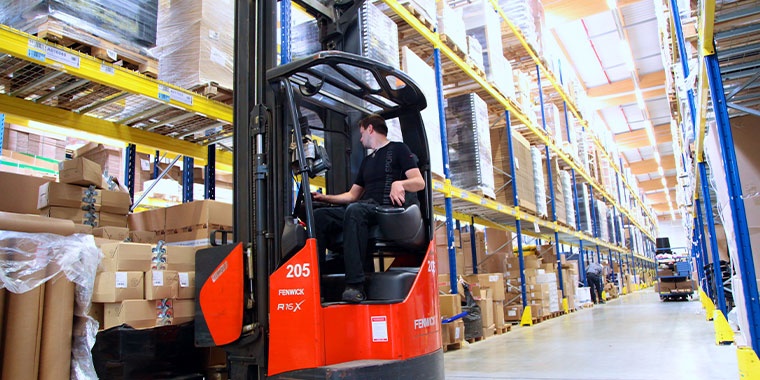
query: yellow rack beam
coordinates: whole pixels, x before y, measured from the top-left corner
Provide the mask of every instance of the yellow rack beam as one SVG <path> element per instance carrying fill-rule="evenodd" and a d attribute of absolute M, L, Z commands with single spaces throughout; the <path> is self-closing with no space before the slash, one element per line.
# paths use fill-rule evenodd
<path fill-rule="evenodd" d="M 120 124 L 44 105 L 5 95 L 0 95 L 0 113 L 11 115 L 17 119 L 26 119 L 40 123 L 63 127 L 76 131 L 88 133 L 89 139 L 97 141 L 97 136 L 102 136 L 108 139 L 119 141 L 125 144 L 134 143 L 142 153 L 155 154 L 156 149 L 195 158 L 198 164 L 206 164 L 208 151 L 206 146 L 180 140 Z M 233 167 L 233 155 L 229 152 L 217 151 L 216 156 L 216 165 L 219 170 L 231 172 Z"/>
<path fill-rule="evenodd" d="M 494 8 L 499 14 L 528 53 L 532 59 L 539 67 L 575 117 L 584 127 L 588 128 L 588 122 L 584 119 L 575 105 L 571 100 L 556 77 L 548 68 L 524 38 L 521 31 L 507 16 L 501 8 L 497 0 L 489 0 Z M 595 135 L 590 134 L 593 140 L 606 159 L 610 162 L 611 166 L 616 173 L 621 176 L 625 185 L 630 191 L 641 206 L 654 225 L 656 220 L 644 206 L 644 203 L 625 178 L 615 162 L 611 158 Z M 611 203 L 616 204 L 613 199 L 609 198 Z M 648 232 L 647 234 L 653 241 L 654 239 Z M 617 208 L 624 210 L 621 206 Z"/>
<path fill-rule="evenodd" d="M 640 226 L 636 220 L 632 218 L 629 210 L 620 206 L 605 190 L 568 155 L 560 149 L 544 131 L 533 124 L 519 108 L 509 99 L 505 97 L 457 55 L 445 44 L 441 40 L 439 35 L 431 30 L 395 0 L 383 0 L 393 11 L 432 44 L 434 48 L 438 48 L 446 57 L 456 64 L 459 68 L 484 89 L 507 110 L 519 120 L 560 158 L 583 177 L 589 183 L 595 188 L 598 193 L 622 210 L 637 227 L 653 240 L 655 240 L 648 231 Z M 487 202 L 483 206 L 491 208 L 496 206 Z M 504 13 L 499 9 L 500 14 L 505 17 Z M 523 38 L 518 32 L 518 38 Z"/>
<path fill-rule="evenodd" d="M 233 114 L 232 107 L 178 87 L 111 64 L 91 56 L 49 42 L 45 40 L 0 24 L 0 53 L 9 54 L 17 58 L 49 67 L 53 69 L 130 93 L 145 96 L 206 117 L 229 123 L 233 123 Z"/>

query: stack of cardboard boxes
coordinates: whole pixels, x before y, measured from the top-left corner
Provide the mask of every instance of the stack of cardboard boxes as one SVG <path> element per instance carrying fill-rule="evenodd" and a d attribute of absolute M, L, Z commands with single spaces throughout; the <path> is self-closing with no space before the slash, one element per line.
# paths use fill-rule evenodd
<path fill-rule="evenodd" d="M 512 133 L 512 144 L 514 156 L 509 153 L 506 128 L 495 128 L 490 130 L 490 134 L 494 171 L 494 185 L 497 201 L 509 205 L 514 205 L 513 189 L 511 169 L 511 161 L 514 161 L 515 176 L 520 208 L 528 210 L 532 213 L 536 213 L 535 192 L 533 174 L 533 166 L 529 142 L 517 132 Z"/>
<path fill-rule="evenodd" d="M 106 189 L 107 185 L 103 179 L 101 166 L 84 158 L 70 160 L 60 162 L 59 182 L 49 182 L 40 186 L 37 192 L 38 196 L 37 207 L 42 216 L 71 220 L 76 223 L 96 227 L 127 227 L 127 215 L 130 211 L 131 201 L 129 194 L 118 189 L 112 190 Z"/>
<path fill-rule="evenodd" d="M 154 241 L 163 240 L 169 245 L 179 245 L 200 248 L 208 245 L 211 233 L 216 230 L 232 231 L 232 204 L 209 200 L 201 200 L 169 207 L 150 210 L 130 215 L 128 220 L 130 231 L 144 231 L 146 236 L 152 234 Z"/>
<path fill-rule="evenodd" d="M 442 336 L 442 344 L 445 346 L 459 343 L 464 340 L 464 321 L 460 318 L 450 322 L 442 324 L 441 332 Z M 459 314 L 462 312 L 460 297 L 458 294 L 441 294 L 439 297 L 439 301 L 441 317 L 443 319 L 449 318 Z"/>
<path fill-rule="evenodd" d="M 102 244 L 101 249 L 104 255 L 94 284 L 91 314 L 99 321 L 101 329 L 106 329 L 123 324 L 127 324 L 134 328 L 147 328 L 171 324 L 178 324 L 190 321 L 194 318 L 195 306 L 195 248 L 189 247 L 156 246 L 138 243 L 114 242 Z"/>
<path fill-rule="evenodd" d="M 498 329 L 503 328 L 505 324 L 504 315 L 504 302 L 506 296 L 504 278 L 502 273 L 487 273 L 468 275 L 463 277 L 464 281 L 468 283 L 473 294 L 481 310 L 483 332 L 483 336 L 488 337 L 494 335 Z"/>

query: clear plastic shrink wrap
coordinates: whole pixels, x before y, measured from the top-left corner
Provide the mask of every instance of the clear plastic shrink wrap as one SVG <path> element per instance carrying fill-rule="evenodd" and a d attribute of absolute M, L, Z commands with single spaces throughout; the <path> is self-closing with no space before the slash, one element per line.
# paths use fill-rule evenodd
<path fill-rule="evenodd" d="M 69 27 L 67 33 L 85 32 L 109 42 L 122 46 L 130 46 L 137 50 L 149 49 L 156 45 L 158 0 L 35 0 L 6 0 L 0 8 L 0 23 L 33 34 L 49 28 L 48 22 L 59 23 Z"/>
<path fill-rule="evenodd" d="M 94 368 L 90 351 L 94 344 L 98 327 L 98 323 L 88 315 L 95 277 L 101 253 L 96 246 L 92 235 L 77 234 L 69 236 L 41 233 L 28 233 L 5 231 L 0 231 L 0 265 L 3 269 L 0 273 L 0 286 L 12 293 L 21 294 L 41 286 L 61 273 L 70 281 L 75 284 L 74 329 L 72 347 L 71 379 L 89 380 L 97 378 Z"/>
<path fill-rule="evenodd" d="M 234 0 L 205 0 L 201 2 L 194 0 L 160 0 L 158 16 L 158 37 L 155 52 L 159 60 L 159 79 L 184 88 L 214 82 L 224 88 L 233 89 L 234 41 Z"/>
<path fill-rule="evenodd" d="M 476 191 L 482 191 L 485 196 L 495 197 L 494 190 L 494 180 L 489 127 L 488 111 L 486 103 L 475 94 L 466 94 L 447 99 L 446 121 L 449 161 L 452 184 L 465 190 Z"/>
<path fill-rule="evenodd" d="M 540 150 L 536 147 L 531 147 L 531 154 L 533 165 L 533 169 L 535 192 L 535 197 L 536 209 L 538 216 L 548 216 L 547 209 L 547 202 L 546 193 L 547 189 L 543 171 L 542 154 Z"/>
<path fill-rule="evenodd" d="M 576 227 L 576 216 L 575 203 L 573 197 L 572 185 L 571 176 L 568 171 L 562 170 L 560 174 L 562 189 L 563 196 L 566 209 L 566 213 L 567 223 L 574 228 Z"/>

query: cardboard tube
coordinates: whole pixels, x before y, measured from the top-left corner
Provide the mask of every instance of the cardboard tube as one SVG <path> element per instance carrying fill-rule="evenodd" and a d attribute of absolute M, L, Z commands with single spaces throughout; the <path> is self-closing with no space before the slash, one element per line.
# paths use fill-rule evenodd
<path fill-rule="evenodd" d="M 40 338 L 44 295 L 44 286 L 39 286 L 23 294 L 8 293 L 7 302 L 8 309 L 6 321 L 5 347 L 13 347 L 3 352 L 2 379 L 36 379 L 39 371 Z"/>
<path fill-rule="evenodd" d="M 75 231 L 74 223 L 69 220 L 50 218 L 32 215 L 4 212 L 0 212 L 0 230 L 34 233 L 52 233 L 65 236 L 72 235 Z"/>
<path fill-rule="evenodd" d="M 39 380 L 70 380 L 73 318 L 75 298 L 75 285 L 64 276 L 60 275 L 48 281 L 45 285 L 44 314 L 42 320 L 41 352 L 40 357 Z"/>

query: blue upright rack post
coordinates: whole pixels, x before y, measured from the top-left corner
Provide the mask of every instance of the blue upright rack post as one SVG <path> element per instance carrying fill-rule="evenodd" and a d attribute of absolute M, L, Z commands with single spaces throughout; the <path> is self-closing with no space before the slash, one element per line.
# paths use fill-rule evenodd
<path fill-rule="evenodd" d="M 152 179 L 154 180 L 158 178 L 160 173 L 160 154 L 159 150 L 156 150 L 155 153 L 153 163 L 153 170 L 151 178 Z"/>
<path fill-rule="evenodd" d="M 187 203 L 193 201 L 193 180 L 194 158 L 188 156 L 184 156 L 183 159 L 182 184 L 182 203 Z"/>
<path fill-rule="evenodd" d="M 281 64 L 285 64 L 291 62 L 291 20 L 292 6 L 290 0 L 281 0 L 280 4 L 280 60 Z"/>
<path fill-rule="evenodd" d="M 4 131 L 5 115 L 6 114 L 0 113 L 0 154 L 2 154 L 3 141 Z"/>
<path fill-rule="evenodd" d="M 517 245 L 518 247 L 518 256 L 520 273 L 522 304 L 524 309 L 527 305 L 526 280 L 524 270 L 525 272 L 525 267 L 522 240 L 521 223 L 519 211 L 515 223 Z M 512 179 L 513 201 L 515 208 L 519 210 L 519 203 L 518 190 L 516 182 L 516 177 L 514 161 L 514 151 L 513 149 L 511 121 L 509 111 L 505 111 L 506 128 L 508 147 L 510 159 L 510 174 Z"/>
<path fill-rule="evenodd" d="M 470 229 L 470 242 L 471 254 L 473 266 L 473 274 L 479 274 L 478 267 L 477 254 L 476 247 L 477 249 L 476 240 L 475 222 L 474 217 L 471 217 Z"/>
<path fill-rule="evenodd" d="M 737 163 L 733 137 L 727 111 L 725 97 L 717 54 L 713 54 L 704 57 L 708 75 L 720 146 L 726 178 L 734 229 L 740 272 L 744 289 L 745 304 L 747 308 L 750 341 L 754 352 L 760 351 L 760 303 L 753 258 L 739 172 Z"/>
<path fill-rule="evenodd" d="M 694 252 L 697 252 L 697 266 L 699 266 L 697 273 L 700 275 L 699 283 L 701 288 L 712 298 L 715 293 L 707 282 L 707 278 L 705 274 L 705 264 L 709 253 L 707 251 L 707 245 L 704 233 L 705 228 L 702 218 L 702 206 L 697 197 L 694 203 L 695 208 L 694 223 L 694 233 L 692 234 L 694 238 Z M 715 237 L 714 232 L 711 235 L 710 244 L 711 248 L 718 248 L 713 246 Z M 713 230 L 715 230 L 715 224 L 713 221 Z"/>
<path fill-rule="evenodd" d="M 546 164 L 549 190 L 550 194 L 551 213 L 552 221 L 556 223 L 557 219 L 554 188 L 553 183 L 553 175 L 551 165 L 551 159 L 549 146 L 545 146 Z M 557 266 L 561 269 L 557 271 L 561 294 L 565 296 L 563 276 L 561 268 L 561 254 L 559 247 L 559 237 L 558 232 L 555 228 L 554 235 L 554 239 L 556 260 Z M 547 129 L 544 107 L 543 93 L 541 83 L 541 75 L 539 66 L 536 64 L 536 70 L 540 107 L 543 129 L 546 133 Z M 555 128 L 559 128 L 559 126 L 555 126 Z"/>
<path fill-rule="evenodd" d="M 705 212 L 705 217 L 707 220 L 708 232 L 710 236 L 710 244 L 713 267 L 713 275 L 715 290 L 715 297 L 720 311 L 726 316 L 727 314 L 727 308 L 725 300 L 725 295 L 723 286 L 722 273 L 720 266 L 720 257 L 717 247 L 717 243 L 714 219 L 712 215 L 712 209 L 709 184 L 706 169 L 706 163 L 703 161 L 698 164 L 700 178 L 700 182 L 702 189 L 702 198 L 704 202 Z M 702 213 L 697 202 L 698 219 L 702 219 Z"/>
<path fill-rule="evenodd" d="M 442 151 L 442 157 L 444 170 L 445 182 L 447 190 L 450 190 L 451 182 L 451 176 L 449 164 L 448 148 L 446 124 L 443 91 L 443 84 L 440 51 L 437 47 L 433 51 L 436 82 L 437 101 L 439 112 L 439 124 L 441 137 Z M 451 291 L 452 294 L 458 294 L 457 285 L 456 254 L 454 240 L 453 206 L 450 191 L 446 191 L 445 194 L 445 209 L 449 263 Z"/>
<path fill-rule="evenodd" d="M 124 177 L 126 186 L 130 197 L 131 204 L 135 203 L 134 202 L 135 184 L 135 172 L 136 150 L 136 144 L 128 144 L 125 152 L 126 156 L 125 169 L 125 173 Z"/>
<path fill-rule="evenodd" d="M 595 199 L 593 195 L 593 188 L 589 183 L 588 185 L 590 205 L 593 237 L 599 239 L 600 235 L 599 226 L 596 213 L 597 213 L 596 203 Z M 600 250 L 598 244 L 596 244 L 597 262 L 601 264 L 601 259 Z"/>
<path fill-rule="evenodd" d="M 688 78 L 690 74 L 686 50 L 684 43 L 685 42 L 678 5 L 678 0 L 670 0 L 671 8 L 671 15 L 673 18 L 673 25 L 675 26 L 676 38 L 676 45 L 678 46 L 679 56 L 683 72 L 683 78 Z M 690 117 L 692 121 L 692 135 L 696 135 L 696 125 L 695 121 L 696 109 L 693 89 L 689 88 L 687 92 L 687 98 L 690 111 Z"/>
<path fill-rule="evenodd" d="M 216 152 L 216 144 L 209 144 L 208 147 L 207 160 L 207 164 L 204 168 L 204 195 L 205 199 L 215 199 L 215 174 Z"/>

